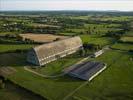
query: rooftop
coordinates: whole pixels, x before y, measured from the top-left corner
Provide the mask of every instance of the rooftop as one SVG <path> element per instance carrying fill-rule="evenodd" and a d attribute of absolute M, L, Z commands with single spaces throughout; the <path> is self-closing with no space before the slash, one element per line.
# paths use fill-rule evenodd
<path fill-rule="evenodd" d="M 101 72 L 106 68 L 106 65 L 105 64 L 101 62 L 89 61 L 90 62 L 86 62 L 75 66 L 70 67 L 64 71 L 67 73 L 68 73 L 68 75 L 79 78 L 83 80 L 89 80 L 90 81 L 91 80 L 97 75 Z"/>

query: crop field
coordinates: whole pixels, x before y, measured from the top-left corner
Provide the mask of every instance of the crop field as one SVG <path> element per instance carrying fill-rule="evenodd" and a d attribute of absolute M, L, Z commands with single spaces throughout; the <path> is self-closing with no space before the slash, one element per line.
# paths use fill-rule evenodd
<path fill-rule="evenodd" d="M 93 99 L 94 97 L 100 100 L 105 99 L 115 100 L 120 99 L 125 100 L 131 100 L 133 97 L 132 98 L 133 92 L 133 88 L 132 84 L 133 78 L 132 79 L 133 68 L 130 66 L 133 66 L 133 62 L 131 61 L 130 60 L 131 55 L 130 55 L 126 52 L 122 53 L 124 52 L 112 51 L 112 49 L 95 60 L 105 62 L 108 64 L 108 68 L 91 82 L 87 83 L 86 84 L 86 85 L 76 91 L 69 97 L 69 94 L 72 93 L 72 92 L 83 84 L 85 84 L 85 81 L 78 80 L 65 75 L 65 76 L 60 77 L 52 79 L 44 78 L 41 77 L 29 72 L 24 70 L 23 67 L 16 67 L 17 71 L 18 72 L 8 77 L 9 79 L 18 84 L 30 90 L 34 91 L 34 92 L 43 96 L 49 99 L 56 100 L 62 100 L 65 98 L 69 98 L 69 100 L 72 100 L 76 98 L 88 100 L 89 99 Z M 119 93 L 123 94 L 120 96 L 119 97 L 120 94 Z M 115 60 L 118 59 L 120 60 Z M 126 61 L 127 63 L 124 62 Z"/>
<path fill-rule="evenodd" d="M 33 24 L 29 24 L 29 26 L 34 27 L 44 27 L 42 28 L 51 27 L 56 28 L 60 28 L 60 26 L 51 25 L 45 24 L 31 23 Z"/>
<path fill-rule="evenodd" d="M 132 44 L 124 43 L 117 43 L 113 45 L 112 48 L 116 49 L 125 50 L 133 50 L 133 45 Z"/>
<path fill-rule="evenodd" d="M 31 49 L 29 48 L 36 46 L 32 44 L 0 44 L 0 53 L 4 52 L 8 52 L 18 50 L 24 50 Z"/>
<path fill-rule="evenodd" d="M 90 16 L 74 16 L 76 17 L 73 16 L 69 18 L 74 19 L 78 19 L 87 20 L 92 17 Z"/>
<path fill-rule="evenodd" d="M 85 24 L 84 27 L 86 31 L 90 31 L 91 34 L 101 35 L 105 35 L 108 31 L 112 31 L 117 32 L 117 31 L 122 29 L 120 29 L 121 25 L 119 24 Z"/>
<path fill-rule="evenodd" d="M 0 35 L 12 34 L 16 34 L 16 32 L 0 32 Z"/>
<path fill-rule="evenodd" d="M 25 39 L 26 38 L 32 40 L 34 40 L 36 42 L 43 42 L 41 43 L 51 42 L 57 39 L 57 38 L 62 39 L 69 38 L 66 36 L 62 36 L 49 34 L 37 34 L 28 33 L 24 34 L 20 34 L 20 36 L 21 36 Z"/>
<path fill-rule="evenodd" d="M 131 16 L 118 16 L 120 17 L 116 16 L 110 17 L 106 16 L 99 19 L 102 21 L 128 21 L 132 19 L 133 17 Z"/>
<path fill-rule="evenodd" d="M 98 44 L 102 46 L 104 46 L 112 43 L 114 43 L 112 42 L 116 40 L 112 38 L 103 37 L 99 37 L 94 35 L 95 36 L 85 35 L 80 35 L 81 39 L 82 39 L 83 43 Z"/>
<path fill-rule="evenodd" d="M 125 42 L 133 42 L 133 37 L 122 37 L 120 40 L 120 41 Z"/>
<path fill-rule="evenodd" d="M 72 33 L 76 35 L 82 34 L 86 34 L 84 33 L 91 35 L 89 34 L 103 36 L 104 35 L 110 31 L 115 32 L 117 32 L 121 30 L 121 24 L 106 24 L 102 23 L 104 24 L 83 24 L 85 25 L 80 27 L 82 28 L 69 28 L 65 29 L 64 34 L 64 35 L 70 35 L 68 34 L 67 33 Z M 63 34 L 64 33 L 61 33 L 59 34 Z M 73 34 L 69 34 L 71 35 Z"/>

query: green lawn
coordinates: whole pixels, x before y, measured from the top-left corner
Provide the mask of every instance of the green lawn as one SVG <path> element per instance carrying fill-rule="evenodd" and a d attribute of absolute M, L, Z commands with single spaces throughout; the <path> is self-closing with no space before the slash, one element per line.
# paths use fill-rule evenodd
<path fill-rule="evenodd" d="M 59 91 L 54 89 L 54 88 L 59 88 L 59 90 L 63 90 L 65 85 L 65 88 L 69 87 L 69 90 L 63 91 L 67 93 L 66 94 L 73 89 L 77 86 L 81 84 L 81 82 L 70 78 L 71 77 L 64 76 L 61 78 L 52 79 L 48 79 L 42 78 L 32 74 L 33 73 L 28 72 L 23 69 L 23 66 L 26 66 L 26 56 L 22 56 L 26 54 L 4 54 L 6 55 L 1 54 L 0 57 L 1 55 L 2 59 L 0 59 L 2 62 L 6 59 L 8 58 L 9 62 L 10 61 L 12 62 L 4 63 L 6 65 L 0 65 L 3 66 L 13 66 L 17 69 L 17 73 L 14 74 L 9 76 L 9 80 L 10 79 L 15 82 L 15 83 L 27 88 L 33 91 L 38 94 L 43 95 L 41 96 L 45 97 L 45 94 L 47 98 L 51 98 L 55 100 L 57 100 L 56 98 L 59 98 L 59 100 L 60 100 L 60 95 L 61 97 L 60 92 L 57 92 Z M 45 73 L 51 74 L 56 73 L 65 67 L 67 67 L 75 63 L 80 59 L 81 59 L 80 56 L 77 60 L 74 55 L 73 57 L 72 55 L 69 57 L 67 57 L 51 63 L 46 66 L 47 67 Z M 54 90 L 53 89 L 58 93 L 58 94 L 51 93 L 49 92 Z M 68 82 L 69 80 L 71 85 L 69 86 L 68 86 L 66 82 Z M 14 63 L 15 63 L 15 60 L 17 64 L 15 65 L 11 64 Z M 45 85 L 49 84 L 52 86 L 47 86 Z M 70 88 L 73 84 L 73 88 L 72 89 Z M 61 94 L 65 96 L 65 94 L 63 93 Z M 57 68 L 55 69 L 51 69 L 52 68 Z M 26 83 L 29 82 L 29 84 Z M 27 78 L 25 77 L 28 76 Z M 42 88 L 43 86 L 43 90 Z M 55 98 L 53 97 L 57 97 Z M 51 68 L 50 67 L 51 65 Z M 33 82 L 34 81 L 36 82 Z M 77 84 L 74 84 L 75 83 Z"/>
<path fill-rule="evenodd" d="M 75 100 L 94 100 L 95 97 L 95 100 L 132 100 L 133 98 L 133 79 L 132 75 L 133 71 L 133 61 L 130 60 L 131 57 L 133 57 L 133 55 L 128 53 L 122 52 L 111 51 L 96 59 L 98 61 L 106 62 L 108 64 L 108 68 L 100 75 L 97 77 L 90 83 L 82 88 L 74 94 L 72 98 L 80 98 Z"/>
<path fill-rule="evenodd" d="M 133 43 L 133 37 L 129 36 L 131 37 L 123 37 L 119 40 L 125 42 L 129 42 Z"/>
<path fill-rule="evenodd" d="M 19 49 L 23 50 L 28 49 L 34 46 L 35 45 L 27 44 L 12 44 L 14 45 L 10 44 L 0 44 L 0 52 L 14 51 L 15 50 Z"/>
<path fill-rule="evenodd" d="M 92 44 L 98 44 L 102 46 L 110 44 L 115 40 L 113 38 L 105 37 L 100 37 L 89 35 L 80 35 L 81 39 L 82 39 L 83 43 L 87 43 L 85 42 Z"/>
<path fill-rule="evenodd" d="M 116 49 L 127 50 L 133 50 L 133 45 L 132 44 L 124 43 L 117 43 L 113 45 L 112 48 Z"/>
<path fill-rule="evenodd" d="M 26 53 L 2 53 L 4 54 L 0 54 L 0 67 L 5 66 L 25 66 L 26 64 Z"/>
<path fill-rule="evenodd" d="M 83 58 L 75 55 L 69 55 L 69 56 L 62 58 L 59 59 L 48 64 L 41 68 L 35 69 L 34 70 L 42 74 L 47 75 L 57 75 L 61 73 L 63 72 L 61 71 L 65 68 L 70 66 L 74 64 Z M 77 57 L 74 57 L 75 56 Z"/>
<path fill-rule="evenodd" d="M 81 84 L 82 84 L 82 81 L 79 81 L 66 76 L 60 78 L 50 79 L 43 78 L 26 71 L 22 68 L 20 67 L 15 68 L 18 70 L 16 74 L 12 75 L 9 76 L 9 79 L 16 83 L 17 84 L 18 84 L 28 89 L 33 91 L 34 92 L 43 96 L 44 97 L 48 98 L 50 100 L 62 100 L 63 97 L 67 94 L 71 92 L 77 87 Z"/>
<path fill-rule="evenodd" d="M 25 90 L 25 89 L 20 88 L 17 86 L 8 81 L 6 81 L 5 88 L 4 89 L 0 89 L 0 100 L 45 100 L 41 98 L 42 97 L 37 96 L 34 94 L 30 92 Z"/>
<path fill-rule="evenodd" d="M 125 52 L 121 52 L 110 50 L 101 56 L 96 59 L 90 59 L 92 60 L 103 61 L 101 62 L 107 63 L 108 67 L 106 70 L 93 80 L 85 86 L 78 90 L 69 100 L 80 100 L 78 99 L 73 99 L 75 98 L 79 98 L 82 100 L 93 100 L 94 98 L 97 100 L 132 100 L 133 98 L 133 79 L 132 75 L 133 71 L 133 63 L 130 59 L 133 55 Z M 75 89 L 85 82 L 77 79 L 72 78 L 68 76 L 64 76 L 52 79 L 48 79 L 40 77 L 24 70 L 22 67 L 16 67 L 17 71 L 18 70 L 16 74 L 10 75 L 8 78 L 16 83 L 41 95 L 51 100 L 61 100 Z M 52 71 L 56 69 L 51 70 Z M 65 67 L 65 62 L 64 65 Z"/>
<path fill-rule="evenodd" d="M 102 21 L 120 21 L 118 22 L 124 21 L 128 21 L 132 20 L 133 17 L 131 16 L 118 16 L 106 17 L 106 16 L 99 19 Z"/>

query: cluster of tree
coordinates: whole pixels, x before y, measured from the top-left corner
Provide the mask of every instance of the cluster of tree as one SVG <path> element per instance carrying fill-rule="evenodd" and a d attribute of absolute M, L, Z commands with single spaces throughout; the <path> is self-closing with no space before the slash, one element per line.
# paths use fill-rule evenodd
<path fill-rule="evenodd" d="M 88 49 L 93 51 L 94 50 L 98 50 L 102 48 L 101 45 L 97 44 L 93 44 L 85 43 L 83 45 L 84 49 Z"/>
<path fill-rule="evenodd" d="M 108 31 L 105 35 L 105 36 L 110 37 L 117 38 L 115 39 L 120 39 L 120 38 L 125 32 L 125 30 L 115 30 L 113 31 Z"/>
<path fill-rule="evenodd" d="M 29 26 L 25 26 L 24 30 L 23 28 L 25 34 L 26 33 L 41 33 L 52 34 L 56 34 L 59 30 L 59 28 L 57 27 L 37 27 Z"/>
<path fill-rule="evenodd" d="M 80 50 L 79 53 L 80 56 L 85 56 L 89 55 L 91 51 L 96 51 L 102 49 L 102 47 L 103 46 L 94 44 L 84 43 L 83 45 L 83 49 Z"/>

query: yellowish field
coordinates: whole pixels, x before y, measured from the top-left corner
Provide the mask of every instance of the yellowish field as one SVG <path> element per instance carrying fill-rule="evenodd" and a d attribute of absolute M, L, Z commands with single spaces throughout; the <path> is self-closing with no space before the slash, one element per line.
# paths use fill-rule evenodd
<path fill-rule="evenodd" d="M 57 38 L 62 39 L 68 38 L 68 36 L 62 36 L 49 34 L 36 34 L 28 33 L 26 34 L 20 34 L 20 37 L 21 35 L 24 39 L 28 39 L 33 40 L 36 42 L 43 42 L 41 43 L 51 42 L 57 39 Z"/>
<path fill-rule="evenodd" d="M 40 24 L 34 23 L 29 26 L 38 27 L 49 27 L 60 28 L 60 26 L 52 25 L 44 24 Z"/>

